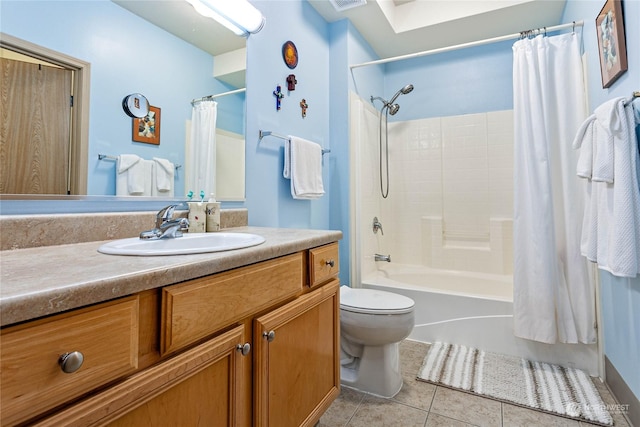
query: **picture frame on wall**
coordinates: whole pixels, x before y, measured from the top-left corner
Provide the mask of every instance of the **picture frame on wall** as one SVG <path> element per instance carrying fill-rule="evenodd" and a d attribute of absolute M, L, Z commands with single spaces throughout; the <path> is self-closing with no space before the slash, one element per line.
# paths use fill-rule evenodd
<path fill-rule="evenodd" d="M 625 34 L 621 0 L 607 0 L 596 19 L 596 29 L 598 41 L 598 48 L 603 88 L 609 88 L 628 68 L 627 60 Z"/>
<path fill-rule="evenodd" d="M 132 137 L 133 141 L 157 145 L 160 145 L 160 134 L 161 110 L 159 107 L 149 106 L 149 112 L 144 118 L 133 118 Z"/>

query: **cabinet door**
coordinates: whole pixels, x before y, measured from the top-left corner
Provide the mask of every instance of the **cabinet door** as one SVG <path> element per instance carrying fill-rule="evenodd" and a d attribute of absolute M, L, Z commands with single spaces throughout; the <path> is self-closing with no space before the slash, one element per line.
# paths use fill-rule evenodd
<path fill-rule="evenodd" d="M 38 426 L 86 426 L 107 425 L 115 427 L 128 427 L 151 426 L 155 427 L 196 426 L 208 427 L 215 426 L 237 426 L 238 408 L 244 407 L 244 391 L 241 386 L 244 363 L 250 363 L 250 356 L 244 357 L 237 347 L 243 343 L 244 326 L 238 326 L 232 330 L 137 374 L 122 382 L 63 411 L 42 421 Z"/>
<path fill-rule="evenodd" d="M 254 321 L 254 379 L 255 425 L 277 427 L 311 426 L 316 422 L 339 393 L 339 283 L 337 279 L 316 290 L 302 296 L 290 303 Z"/>

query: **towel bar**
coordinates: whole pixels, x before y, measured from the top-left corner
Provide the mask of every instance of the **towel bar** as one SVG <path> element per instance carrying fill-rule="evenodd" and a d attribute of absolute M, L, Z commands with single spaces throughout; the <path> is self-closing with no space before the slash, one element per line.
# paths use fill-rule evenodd
<path fill-rule="evenodd" d="M 118 157 L 116 156 L 109 155 L 103 154 L 98 154 L 98 160 L 106 160 L 117 161 Z M 177 171 L 179 169 L 183 166 L 179 164 L 175 164 L 174 166 Z"/>
<path fill-rule="evenodd" d="M 267 131 L 259 130 L 259 140 L 261 140 L 266 136 L 272 136 L 281 139 L 285 140 L 289 140 L 289 137 L 281 135 L 278 134 L 271 131 Z M 322 153 L 323 155 L 331 152 L 331 150 L 329 149 L 322 148 Z"/>

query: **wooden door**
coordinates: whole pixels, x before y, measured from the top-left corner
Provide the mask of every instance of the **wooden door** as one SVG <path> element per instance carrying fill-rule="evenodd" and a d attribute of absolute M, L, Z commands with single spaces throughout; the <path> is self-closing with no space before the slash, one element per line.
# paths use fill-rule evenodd
<path fill-rule="evenodd" d="M 72 72 L 65 69 L 13 60 L 0 57 L 1 73 L 1 90 L 0 173 L 0 194 L 67 194 L 69 169 Z"/>
<path fill-rule="evenodd" d="M 302 296 L 285 306 L 255 320 L 254 325 L 254 413 L 256 426 L 285 427 L 313 426 L 339 393 L 339 281 L 336 279 L 317 290 Z"/>

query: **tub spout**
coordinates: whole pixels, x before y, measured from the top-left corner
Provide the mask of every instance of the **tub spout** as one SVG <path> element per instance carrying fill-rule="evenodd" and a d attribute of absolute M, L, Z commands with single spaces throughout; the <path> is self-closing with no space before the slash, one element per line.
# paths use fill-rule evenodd
<path fill-rule="evenodd" d="M 375 261 L 382 261 L 391 262 L 391 260 L 390 255 L 387 255 L 375 254 L 375 258 L 374 256 Z"/>

